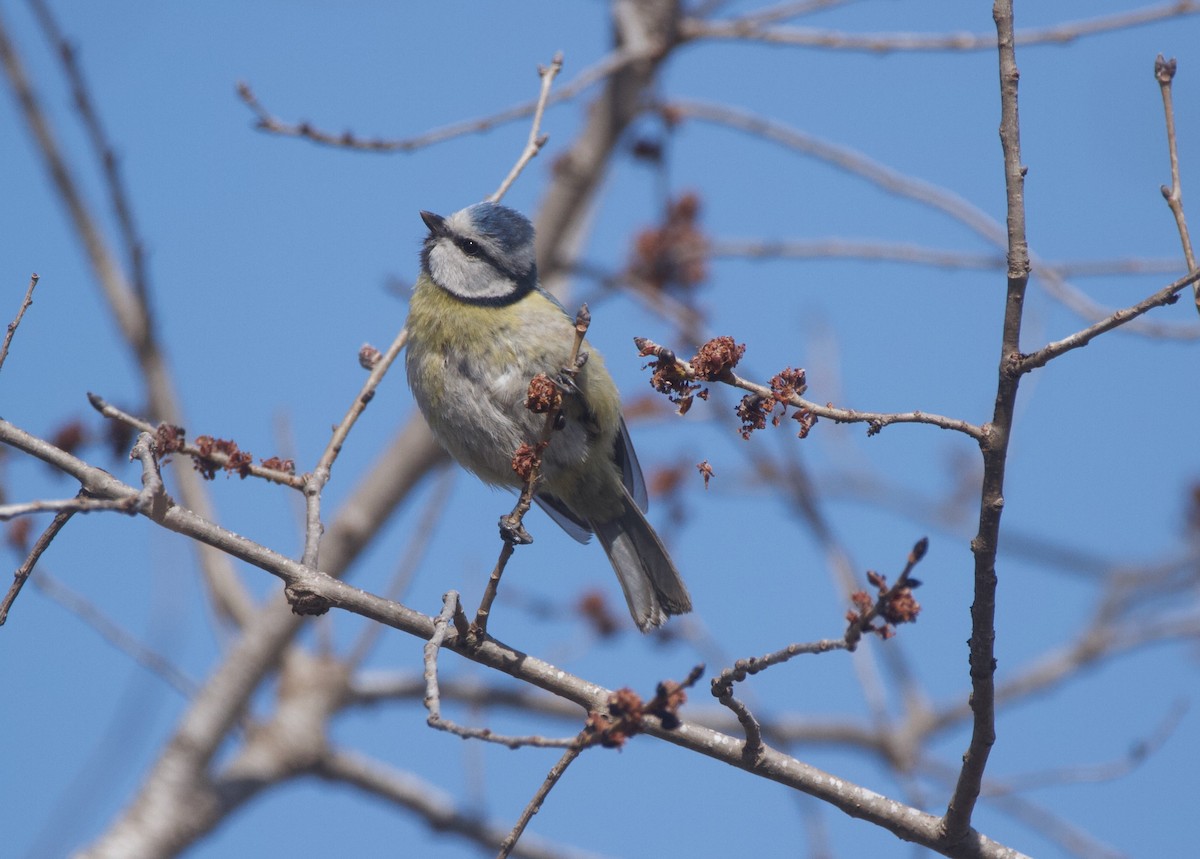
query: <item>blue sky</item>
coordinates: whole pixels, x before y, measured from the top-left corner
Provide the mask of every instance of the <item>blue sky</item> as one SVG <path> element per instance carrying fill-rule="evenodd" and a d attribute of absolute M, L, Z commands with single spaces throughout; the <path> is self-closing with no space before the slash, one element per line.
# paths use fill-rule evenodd
<path fill-rule="evenodd" d="M 258 133 L 234 86 L 244 80 L 277 116 L 368 136 L 405 137 L 532 98 L 538 65 L 562 50 L 564 83 L 606 54 L 609 36 L 605 3 L 213 3 L 200 8 L 60 2 L 52 5 L 78 53 L 121 166 L 147 253 L 155 306 L 191 433 L 231 437 L 260 457 L 281 452 L 310 467 L 362 381 L 355 354 L 363 341 L 384 347 L 404 322 L 404 302 L 388 284 L 415 277 L 423 208 L 447 213 L 492 193 L 529 133 L 523 121 L 408 155 L 368 155 Z M 929 533 L 920 622 L 853 660 L 842 654 L 793 662 L 752 679 L 743 690 L 763 714 L 868 720 L 860 678 L 900 651 L 935 704 L 965 697 L 974 494 L 947 504 L 960 463 L 979 464 L 968 441 L 928 427 L 893 426 L 878 436 L 823 421 L 803 443 L 782 430 L 739 439 L 730 394 L 679 417 L 637 421 L 631 429 L 646 470 L 709 459 L 718 475 L 708 491 L 689 473 L 681 525 L 652 512 L 691 588 L 710 651 L 632 637 L 598 644 L 571 619 L 537 620 L 516 596 L 567 602 L 589 587 L 620 600 L 602 551 L 574 544 L 538 513 L 528 523 L 537 540 L 509 570 L 493 633 L 599 683 L 645 690 L 707 659 L 710 676 L 733 659 L 840 633 L 844 609 L 822 550 L 788 505 L 752 474 L 750 453 L 806 465 L 826 498 L 825 512 L 856 569 L 896 574 L 915 539 Z M 1200 321 L 1184 300 L 1152 316 L 1184 333 L 1171 341 L 1117 332 L 1059 360 L 1023 382 L 1006 489 L 997 646 L 1001 681 L 1081 633 L 1096 604 L 1093 582 L 1019 549 L 1033 539 L 1114 565 L 1152 564 L 1186 556 L 1185 498 L 1200 469 L 1190 430 L 1200 418 L 1194 369 Z M 765 380 L 787 364 L 808 369 L 810 399 L 878 411 L 921 409 L 983 422 L 991 415 L 1004 285 L 1002 272 L 930 269 L 891 263 L 717 259 L 698 297 L 712 331 L 748 343 L 744 373 Z M 1200 55 L 1189 55 L 1200 33 L 1195 17 L 1018 52 L 1030 246 L 1047 260 L 1179 257 L 1179 240 L 1158 189 L 1169 177 L 1154 54 L 1178 55 L 1177 106 L 1186 203 L 1200 164 Z M 55 856 L 91 840 L 126 802 L 186 703 L 55 602 L 27 588 L 0 636 L 5 748 L 0 826 L 20 855 Z M 681 49 L 664 70 L 662 96 L 709 100 L 764 114 L 957 194 L 1003 223 L 995 53 L 856 53 L 708 42 Z M 1196 786 L 1195 652 L 1176 644 L 1140 650 L 1001 714 L 990 774 L 1000 778 L 1119 760 L 1183 702 L 1193 704 L 1158 753 L 1119 780 L 1045 787 L 1027 796 L 1129 856 L 1171 855 L 1200 837 L 1195 816 L 1147 812 Z M 767 783 L 648 739 L 615 753 L 592 751 L 571 767 L 530 832 L 617 856 L 813 853 L 824 831 L 836 854 L 896 850 L 892 837 Z M 14 313 L 32 270 L 43 278 L 0 378 L 0 415 L 32 432 L 49 433 L 72 417 L 91 419 L 87 390 L 135 409 L 141 387 L 10 97 L 0 98 L 0 319 Z M 704 228 L 716 239 L 875 239 L 977 253 L 994 248 L 952 220 L 775 144 L 697 122 L 681 125 L 669 143 L 668 187 L 702 195 Z M 44 568 L 199 681 L 230 642 L 214 631 L 187 545 L 143 520 L 77 516 L 44 559 Z M 475 856 L 479 852 L 348 790 L 301 780 L 259 797 L 191 855 L 329 854 Z M 333 726 L 337 741 L 413 771 L 504 825 L 515 819 L 557 753 L 472 746 L 426 729 L 419 701 L 354 713 Z M 493 522 L 510 501 L 461 473 L 404 602 L 432 614 L 449 587 L 477 597 L 497 551 Z M 104 190 L 54 59 L 24 4 L 0 3 L 3 15 L 92 205 L 111 228 Z M 599 199 L 583 258 L 611 270 L 627 261 L 632 233 L 658 218 L 661 182 L 648 167 L 618 156 Z M 635 301 L 579 281 L 569 302 L 592 302 L 592 339 L 630 401 L 650 392 L 631 336 L 670 342 L 678 334 Z M 803 22 L 845 31 L 988 32 L 990 5 L 945 2 L 854 3 Z M 224 525 L 291 555 L 301 550 L 298 501 L 276 487 L 221 478 L 210 485 Z M 413 407 L 401 373 L 390 375 L 354 433 L 327 492 L 335 510 Z M 439 489 L 429 478 L 355 569 L 355 584 L 382 590 Z M 552 162 L 572 142 L 592 93 L 547 112 L 549 143 L 505 200 L 532 214 L 546 187 Z M 860 752 L 802 745 L 796 756 L 881 792 L 905 797 L 905 786 Z M 11 455 L 2 462 L 8 500 L 72 495 L 76 489 L 40 465 Z M 1034 284 L 1022 344 L 1030 350 L 1085 323 Z M 1079 279 L 1074 283 L 1107 307 L 1133 303 L 1183 272 Z M 1018 2 L 1018 26 L 1041 26 L 1133 7 L 1133 2 Z M 1041 836 L 984 804 L 976 821 L 981 831 L 1037 856 L 1067 855 Z M 419 671 L 421 643 L 385 633 L 369 665 L 376 671 Z M 324 632 L 342 650 L 357 640 L 358 619 L 333 615 Z M 941 764 L 954 766 L 966 736 L 953 730 L 933 745 Z M 506 731 L 530 729 L 510 714 L 461 714 Z M 278 587 L 271 576 L 245 569 L 248 587 L 264 596 Z M 131 482 L 137 473 L 94 448 L 88 456 Z M 948 788 L 923 781 L 929 810 L 942 811 Z M 950 516 L 934 525 L 921 512 L 941 502 Z M 1195 613 L 1194 591 L 1169 610 Z M 692 706 L 710 706 L 704 679 Z M 297 809 L 322 825 L 295 827 Z"/>

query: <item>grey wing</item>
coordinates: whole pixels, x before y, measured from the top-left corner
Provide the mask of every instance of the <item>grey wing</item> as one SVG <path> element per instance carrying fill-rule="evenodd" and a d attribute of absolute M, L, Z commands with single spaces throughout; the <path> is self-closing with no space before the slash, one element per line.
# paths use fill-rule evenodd
<path fill-rule="evenodd" d="M 586 543 L 590 541 L 592 530 L 588 524 L 574 515 L 559 498 L 542 492 L 533 498 L 538 504 L 567 534 L 580 543 Z"/>
<path fill-rule="evenodd" d="M 623 417 L 620 417 L 619 432 L 615 442 L 614 449 L 615 460 L 621 470 L 622 476 L 622 482 L 639 508 L 644 512 L 648 510 L 648 494 L 644 478 Z"/>

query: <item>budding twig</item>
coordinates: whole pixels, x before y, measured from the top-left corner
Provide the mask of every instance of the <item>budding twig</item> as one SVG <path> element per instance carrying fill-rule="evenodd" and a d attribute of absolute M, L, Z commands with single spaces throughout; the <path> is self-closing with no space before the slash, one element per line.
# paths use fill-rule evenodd
<path fill-rule="evenodd" d="M 1172 84 L 1177 68 L 1177 64 L 1174 58 L 1167 60 L 1160 53 L 1155 59 L 1155 77 L 1159 84 L 1163 102 L 1169 155 L 1171 178 L 1171 186 L 1162 185 L 1160 190 L 1174 217 L 1180 237 L 1185 260 L 1190 272 L 1196 270 L 1196 260 L 1184 214 L 1172 92 Z M 1193 288 L 1196 310 L 1200 314 L 1200 284 L 1193 283 Z"/>
<path fill-rule="evenodd" d="M 489 579 L 472 627 L 472 638 L 477 641 L 482 639 L 503 572 L 517 545 L 532 543 L 532 538 L 523 526 L 523 518 L 530 508 L 536 492 L 544 450 L 550 443 L 552 433 L 563 423 L 562 393 L 543 373 L 531 380 L 527 407 L 536 412 L 544 412 L 546 416 L 538 442 L 531 446 L 525 443 L 514 455 L 513 466 L 524 479 L 522 490 L 512 511 L 499 519 L 499 526 L 503 545 L 497 562 Z M 581 350 L 591 319 L 589 310 L 585 304 L 580 307 L 575 319 L 573 343 L 566 366 L 561 369 L 566 389 L 575 390 L 574 379 L 586 360 L 587 353 Z"/>

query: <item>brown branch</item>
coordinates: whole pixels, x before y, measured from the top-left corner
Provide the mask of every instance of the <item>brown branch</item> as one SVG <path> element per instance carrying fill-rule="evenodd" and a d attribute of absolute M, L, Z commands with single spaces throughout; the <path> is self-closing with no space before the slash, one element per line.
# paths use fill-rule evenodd
<path fill-rule="evenodd" d="M 942 213 L 966 227 L 1007 254 L 1007 230 L 986 212 L 948 189 L 909 176 L 872 159 L 861 153 L 758 115 L 721 105 L 678 99 L 658 105 L 658 109 L 676 122 L 689 118 L 737 129 L 753 136 L 771 141 L 798 153 L 815 158 L 845 172 L 859 177 L 886 192 L 905 198 Z M 1050 265 L 1030 252 L 1031 271 L 1049 295 L 1085 320 L 1094 321 L 1108 317 L 1113 310 L 1101 306 L 1075 287 Z M 1136 320 L 1126 330 L 1150 337 L 1192 340 L 1200 336 L 1200 327 Z"/>
<path fill-rule="evenodd" d="M 556 764 L 551 769 L 526 807 L 511 831 L 501 843 L 496 859 L 507 859 L 533 816 L 539 812 L 548 794 L 558 782 L 568 767 L 584 750 L 587 733 L 582 731 L 573 741 Z"/>
<path fill-rule="evenodd" d="M 433 622 L 433 632 L 424 647 L 424 675 L 425 689 L 424 704 L 429 713 L 427 720 L 428 726 L 468 739 L 478 739 L 503 745 L 513 749 L 526 746 L 539 747 L 573 747 L 578 738 L 555 739 L 539 736 L 510 736 L 497 734 L 486 728 L 471 728 L 458 724 L 441 716 L 441 699 L 438 676 L 438 661 L 451 621 L 462 612 L 457 591 L 450 590 L 443 598 L 443 608 Z"/>
<path fill-rule="evenodd" d="M 534 113 L 527 143 L 517 161 L 497 190 L 487 199 L 492 202 L 499 202 L 531 160 L 538 155 L 548 139 L 548 135 L 541 135 L 541 123 L 550 94 L 553 82 L 563 67 L 563 56 L 561 51 L 556 53 L 548 67 L 539 66 L 538 73 L 541 80 L 541 86 Z"/>
<path fill-rule="evenodd" d="M 410 773 L 397 770 L 349 749 L 330 748 L 315 765 L 314 775 L 332 782 L 353 786 L 371 796 L 411 811 L 435 833 L 451 833 L 487 849 L 492 849 L 508 834 L 508 830 L 464 810 L 435 784 L 423 780 Z M 526 859 L 599 859 L 594 853 L 580 851 L 530 835 L 524 835 L 517 853 Z"/>
<path fill-rule="evenodd" d="M 55 47 L 65 76 L 70 85 L 74 103 L 87 134 L 92 151 L 100 163 L 109 197 L 128 259 L 132 285 L 140 300 L 149 312 L 149 286 L 145 262 L 144 246 L 138 234 L 131 206 L 121 173 L 119 158 L 106 133 L 92 99 L 86 80 L 77 60 L 75 48 L 63 33 L 45 0 L 31 0 L 30 4 L 46 37 Z"/>
<path fill-rule="evenodd" d="M 90 392 L 87 395 L 90 405 L 103 417 L 117 421 L 140 432 L 156 434 L 160 427 L 126 412 L 109 403 L 100 395 Z M 289 472 L 247 462 L 243 467 L 247 476 L 252 476 L 296 489 L 304 489 L 304 478 Z M 177 446 L 177 451 L 194 459 L 211 461 L 218 468 L 223 468 L 230 464 L 231 459 L 229 455 L 219 450 L 203 450 L 195 444 L 183 442 Z"/>
<path fill-rule="evenodd" d="M 352 402 L 343 418 L 335 428 L 315 468 L 301 480 L 305 497 L 305 542 L 303 556 L 304 564 L 315 567 L 319 565 L 319 550 L 325 528 L 321 518 L 321 495 L 332 474 L 332 468 L 350 432 L 374 395 L 378 386 L 406 344 L 408 337 L 407 328 L 402 328 L 386 351 L 377 357 L 371 352 L 370 371 L 359 392 Z"/>
<path fill-rule="evenodd" d="M 164 656 L 136 638 L 108 616 L 93 603 L 40 569 L 37 576 L 32 579 L 33 587 L 74 615 L 91 628 L 107 642 L 161 680 L 185 699 L 189 699 L 199 691 L 199 684 Z"/>
<path fill-rule="evenodd" d="M 27 310 L 32 304 L 34 290 L 39 280 L 39 276 L 33 272 L 21 305 L 14 319 L 7 325 L 6 332 L 3 342 L 0 346 L 0 368 L 2 368 L 7 357 L 12 340 Z"/>
<path fill-rule="evenodd" d="M 13 574 L 14 581 L 0 605 L 0 625 L 4 624 L 11 608 L 42 555 L 77 510 L 68 508 L 59 511 L 50 524 L 39 537 L 26 558 Z"/>
<path fill-rule="evenodd" d="M 742 760 L 742 743 L 727 735 L 688 721 L 671 730 L 647 720 L 641 731 L 812 795 L 857 818 L 872 822 L 903 838 L 951 856 L 1011 858 L 1020 854 L 970 829 L 965 840 L 950 844 L 941 830 L 941 818 L 911 808 L 769 748 L 753 763 Z M 195 714 L 180 727 L 186 734 L 171 745 L 172 754 L 158 761 L 141 791 L 154 791 L 157 803 L 183 801 L 163 796 L 184 789 L 178 782 L 177 768 L 204 768 L 216 753 L 220 739 L 236 719 L 239 709 L 226 707 L 210 713 L 216 702 L 242 701 L 246 687 L 254 688 L 258 674 L 248 677 L 245 667 L 262 659 L 262 649 L 273 650 L 279 634 L 292 628 L 291 617 L 274 613 L 272 623 L 249 629 L 230 651 L 224 666 L 206 682 L 189 711 Z M 433 618 L 351 586 L 209 522 L 186 508 L 173 506 L 157 524 L 204 543 L 282 579 L 288 586 L 312 592 L 331 605 L 427 640 L 435 634 Z M 576 703 L 590 712 L 603 710 L 614 693 L 533 656 L 518 651 L 490 637 L 471 646 L 460 635 L 442 644 L 464 657 Z M 138 494 L 138 490 L 0 419 L 0 442 L 22 450 L 74 476 L 96 497 L 120 498 Z M 129 844 L 121 839 L 140 829 L 139 822 L 127 817 L 112 828 L 91 855 L 106 855 L 107 845 Z M 202 832 L 181 832 L 143 831 L 139 837 L 159 845 L 188 843 Z"/>
<path fill-rule="evenodd" d="M 409 153 L 469 134 L 481 134 L 502 125 L 532 116 L 538 110 L 538 100 L 524 102 L 486 117 L 458 122 L 417 135 L 405 138 L 360 137 L 349 131 L 337 133 L 321 129 L 306 121 L 290 122 L 276 117 L 260 101 L 247 82 L 238 82 L 237 95 L 256 117 L 255 127 L 261 131 L 281 136 L 301 138 L 320 145 L 376 153 Z M 546 106 L 568 101 L 603 79 L 622 72 L 628 66 L 651 59 L 658 52 L 656 47 L 652 50 L 617 50 L 586 69 L 547 98 Z"/>
<path fill-rule="evenodd" d="M 706 21 L 688 17 L 681 24 L 681 36 L 687 40 L 708 39 L 727 39 L 870 53 L 944 51 L 976 51 L 993 49 L 997 44 L 994 33 L 956 33 L 940 34 L 894 33 L 863 34 L 815 28 L 769 27 L 752 16 L 726 21 Z M 1166 3 L 1112 15 L 1065 23 L 1050 27 L 1019 31 L 1015 36 L 1016 44 L 1027 46 L 1068 43 L 1084 37 L 1200 12 L 1200 3 L 1193 0 L 1173 0 Z"/>
<path fill-rule="evenodd" d="M 472 627 L 472 639 L 485 635 L 492 605 L 496 597 L 501 578 L 508 562 L 515 550 L 515 546 L 531 543 L 532 538 L 523 526 L 523 518 L 530 508 L 539 483 L 542 456 L 562 418 L 561 398 L 573 395 L 570 390 L 564 393 L 556 391 L 558 402 L 546 404 L 543 428 L 537 444 L 523 445 L 521 450 L 514 452 L 514 470 L 519 456 L 527 457 L 523 486 L 513 510 L 500 518 L 499 527 L 503 543 L 498 560 L 489 579 Z M 569 389 L 573 389 L 575 377 L 587 356 L 580 351 L 591 320 L 587 305 L 583 304 L 575 317 L 573 341 L 567 364 L 561 371 Z M 546 384 L 555 384 L 546 379 Z M 531 382 L 531 390 L 536 379 Z"/>
<path fill-rule="evenodd" d="M 635 337 L 634 342 L 643 356 L 652 356 L 675 367 L 680 374 L 689 381 L 715 381 L 747 391 L 765 401 L 778 401 L 802 411 L 840 423 L 868 423 L 868 434 L 877 434 L 883 427 L 896 423 L 915 423 L 932 425 L 944 429 L 960 432 L 978 441 L 983 437 L 985 429 L 963 420 L 921 411 L 902 413 L 881 413 L 839 408 L 830 404 L 820 405 L 796 394 L 780 400 L 771 387 L 741 377 L 731 371 L 727 371 L 717 379 L 708 379 L 696 372 L 692 362 L 678 358 L 672 350 L 641 337 Z"/>
<path fill-rule="evenodd" d="M 1003 255 L 998 253 L 959 251 L 923 246 L 912 243 L 831 238 L 807 240 L 758 240 L 714 239 L 706 251 L 710 258 L 787 259 L 844 259 L 862 261 L 897 262 L 949 269 L 1004 270 L 1007 264 Z M 1174 274 L 1182 268 L 1176 258 L 1129 258 L 1093 260 L 1066 260 L 1044 261 L 1040 267 L 1062 278 L 1141 274 Z"/>
<path fill-rule="evenodd" d="M 1170 162 L 1171 186 L 1161 186 L 1161 191 L 1174 217 L 1179 234 L 1186 263 L 1189 271 L 1195 271 L 1197 266 L 1183 207 L 1177 139 L 1172 93 L 1172 84 L 1177 68 L 1176 59 L 1166 60 L 1160 53 L 1155 60 L 1155 75 L 1160 87 L 1163 102 Z M 1200 313 L 1200 284 L 1194 284 L 1194 302 L 1198 313 Z"/>
<path fill-rule="evenodd" d="M 85 251 L 97 282 L 124 340 L 139 368 L 150 413 L 174 424 L 183 423 L 182 412 L 144 297 L 131 284 L 115 258 L 98 220 L 90 209 L 62 151 L 4 23 L 0 17 L 0 60 L 19 105 L 20 112 L 43 160 L 55 189 L 67 210 L 72 225 Z M 211 599 L 220 614 L 240 624 L 252 616 L 254 603 L 225 556 L 197 545 L 200 565 Z M 184 470 L 179 476 L 179 491 L 184 504 L 202 516 L 212 518 L 212 506 L 198 475 Z"/>
<path fill-rule="evenodd" d="M 994 415 L 981 444 L 984 465 L 978 532 L 971 545 L 975 560 L 969 663 L 972 688 L 970 703 L 973 714 L 972 733 L 944 819 L 945 835 L 953 844 L 968 831 L 995 735 L 995 621 L 997 580 L 996 565 L 1008 448 L 1020 376 L 1015 370 L 1020 358 L 1020 336 L 1025 295 L 1031 266 L 1026 235 L 1023 191 L 1025 169 L 1021 161 L 1018 91 L 1019 74 L 1015 54 L 1012 0 L 995 0 L 993 11 L 997 29 L 1001 115 L 1000 129 L 1007 203 L 1007 243 L 1008 279 Z"/>
<path fill-rule="evenodd" d="M 1053 342 L 1030 354 L 1017 357 L 1013 367 L 1016 372 L 1025 373 L 1045 365 L 1050 361 L 1069 351 L 1088 345 L 1095 337 L 1124 325 L 1152 309 L 1175 303 L 1179 292 L 1191 285 L 1195 288 L 1200 282 L 1200 269 L 1165 287 L 1138 303 L 1117 311 L 1107 318 L 1096 323 L 1061 340 Z"/>

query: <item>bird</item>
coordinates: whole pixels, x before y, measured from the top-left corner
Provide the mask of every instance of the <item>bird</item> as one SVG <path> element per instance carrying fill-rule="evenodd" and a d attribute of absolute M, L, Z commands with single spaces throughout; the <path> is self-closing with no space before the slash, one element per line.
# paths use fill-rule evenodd
<path fill-rule="evenodd" d="M 559 381 L 564 396 L 557 427 L 544 451 L 534 501 L 576 541 L 586 542 L 596 534 L 618 578 L 634 622 L 643 633 L 660 626 L 671 616 L 691 612 L 691 599 L 682 577 L 646 516 L 647 488 L 621 412 L 618 390 L 599 353 L 584 340 L 576 373 L 564 374 L 575 343 L 575 321 L 539 283 L 532 224 L 520 211 L 486 200 L 444 217 L 425 210 L 419 214 L 428 230 L 420 255 L 420 275 L 412 290 L 407 318 L 406 375 L 415 401 L 438 442 L 458 463 L 488 484 L 520 490 L 524 482 L 513 469 L 513 458 L 521 444 L 537 444 L 547 419 L 525 407 L 530 380 L 540 372 Z"/>

